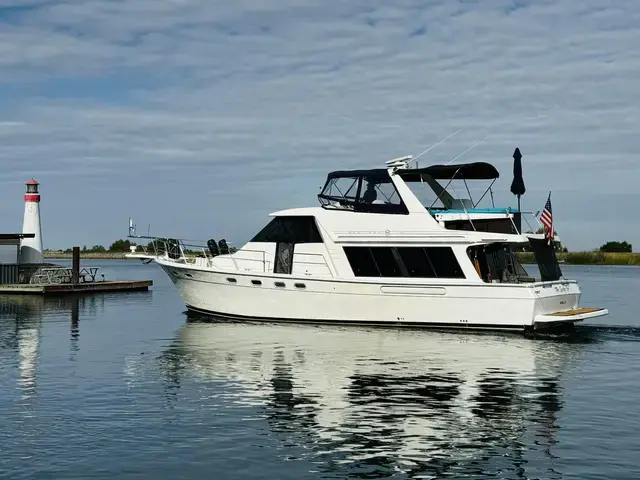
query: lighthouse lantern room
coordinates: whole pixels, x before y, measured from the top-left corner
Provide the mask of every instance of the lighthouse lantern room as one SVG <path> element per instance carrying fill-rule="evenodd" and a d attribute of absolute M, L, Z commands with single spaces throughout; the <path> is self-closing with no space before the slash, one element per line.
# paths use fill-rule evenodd
<path fill-rule="evenodd" d="M 23 238 L 21 243 L 20 260 L 21 264 L 41 264 L 44 260 L 43 254 L 40 212 L 39 207 L 40 203 L 39 184 L 36 180 L 32 179 L 26 182 L 26 187 L 24 199 L 25 203 L 23 226 L 23 234 L 33 234 L 33 238 Z"/>

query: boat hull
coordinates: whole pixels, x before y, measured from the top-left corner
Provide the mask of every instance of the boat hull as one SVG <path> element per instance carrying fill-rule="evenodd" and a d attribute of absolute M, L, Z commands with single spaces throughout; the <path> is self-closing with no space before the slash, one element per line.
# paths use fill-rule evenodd
<path fill-rule="evenodd" d="M 581 292 L 576 282 L 571 281 L 529 285 L 468 283 L 464 284 L 415 284 L 367 282 L 338 279 L 301 278 L 244 272 L 218 272 L 169 261 L 158 261 L 169 276 L 188 309 L 192 311 L 235 320 L 254 320 L 301 323 L 329 323 L 380 326 L 424 327 L 449 329 L 500 330 L 523 330 L 541 327 L 550 328 L 575 323 L 584 319 L 570 316 L 548 317 L 554 312 L 577 309 Z M 536 318 L 545 320 L 537 326 Z"/>

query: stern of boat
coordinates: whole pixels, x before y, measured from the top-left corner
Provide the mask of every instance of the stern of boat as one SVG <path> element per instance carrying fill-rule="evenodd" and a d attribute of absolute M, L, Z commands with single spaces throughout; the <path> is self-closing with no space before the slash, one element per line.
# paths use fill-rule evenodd
<path fill-rule="evenodd" d="M 594 318 L 608 314 L 608 310 L 603 308 L 579 307 L 581 291 L 577 281 L 554 281 L 552 282 L 541 282 L 533 286 L 536 299 L 534 310 L 533 327 L 536 330 L 570 326 L 588 319 Z"/>

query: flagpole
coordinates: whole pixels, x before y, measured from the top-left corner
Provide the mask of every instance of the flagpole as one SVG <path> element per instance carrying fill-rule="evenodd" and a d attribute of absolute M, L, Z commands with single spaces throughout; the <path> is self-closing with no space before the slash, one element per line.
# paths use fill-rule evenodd
<path fill-rule="evenodd" d="M 522 234 L 522 230 L 521 219 L 522 215 L 521 208 L 521 195 L 519 194 L 517 195 L 518 207 L 518 230 L 520 230 L 516 233 L 521 234 Z"/>
<path fill-rule="evenodd" d="M 547 235 L 547 242 L 549 246 L 552 246 L 551 238 L 553 237 L 554 225 L 553 216 L 551 216 L 551 226 L 550 230 Z M 550 192 L 549 190 L 548 199 L 549 204 L 550 202 L 551 190 Z"/>

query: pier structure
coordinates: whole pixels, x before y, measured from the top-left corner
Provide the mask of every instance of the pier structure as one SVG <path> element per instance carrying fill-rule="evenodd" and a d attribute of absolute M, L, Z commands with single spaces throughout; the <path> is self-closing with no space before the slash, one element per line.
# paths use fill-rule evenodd
<path fill-rule="evenodd" d="M 44 261 L 40 208 L 40 200 L 39 183 L 33 178 L 25 183 L 23 233 L 0 234 L 0 294 L 31 294 L 52 295 L 124 291 L 134 291 L 147 290 L 154 283 L 149 280 L 107 280 L 98 267 L 80 268 L 80 247 L 73 247 L 72 264 L 71 268 Z"/>

